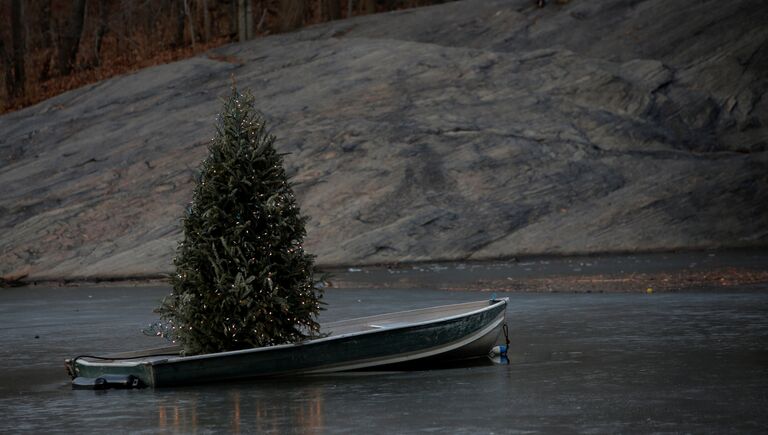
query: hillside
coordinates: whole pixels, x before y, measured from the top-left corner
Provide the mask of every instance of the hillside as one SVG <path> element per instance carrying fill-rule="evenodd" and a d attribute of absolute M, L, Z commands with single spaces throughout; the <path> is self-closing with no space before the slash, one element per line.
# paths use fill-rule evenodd
<path fill-rule="evenodd" d="M 143 277 L 170 271 L 182 213 L 191 196 L 196 169 L 213 134 L 214 117 L 234 75 L 240 87 L 251 87 L 277 136 L 303 210 L 311 218 L 306 246 L 323 265 L 386 263 L 429 260 L 490 259 L 532 254 L 561 254 L 761 246 L 768 245 L 768 5 L 762 1 L 577 0 L 537 10 L 529 0 L 466 0 L 432 7 L 361 17 L 219 48 L 204 56 L 151 68 L 69 92 L 29 108 L 0 117 L 0 276 L 36 279 Z"/>

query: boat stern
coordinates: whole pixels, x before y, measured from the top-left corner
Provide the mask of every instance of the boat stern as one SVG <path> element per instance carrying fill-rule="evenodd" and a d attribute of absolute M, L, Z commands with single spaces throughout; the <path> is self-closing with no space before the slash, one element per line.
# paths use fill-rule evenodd
<path fill-rule="evenodd" d="M 65 360 L 65 368 L 72 381 L 73 388 L 78 389 L 136 388 L 140 388 L 155 385 L 154 371 L 152 365 L 152 361 L 135 361 L 131 362 L 107 359 L 103 360 L 84 357 L 77 357 Z"/>

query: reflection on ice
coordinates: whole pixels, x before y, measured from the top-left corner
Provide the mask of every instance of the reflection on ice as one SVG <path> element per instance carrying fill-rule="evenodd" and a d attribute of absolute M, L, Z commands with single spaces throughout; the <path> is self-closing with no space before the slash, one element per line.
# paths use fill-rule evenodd
<path fill-rule="evenodd" d="M 159 401 L 156 406 L 157 412 L 157 431 L 167 433 L 193 433 L 204 432 L 215 424 L 216 431 L 236 434 L 269 433 L 285 433 L 287 428 L 292 433 L 311 435 L 323 433 L 324 424 L 323 396 L 321 387 L 309 387 L 302 393 L 302 398 L 288 407 L 280 406 L 281 398 L 255 397 L 250 394 L 246 394 L 230 385 L 223 386 L 225 400 L 205 400 L 209 397 L 206 392 L 183 396 L 183 401 L 175 396 Z M 210 419 L 213 408 L 216 415 L 215 419 Z"/>

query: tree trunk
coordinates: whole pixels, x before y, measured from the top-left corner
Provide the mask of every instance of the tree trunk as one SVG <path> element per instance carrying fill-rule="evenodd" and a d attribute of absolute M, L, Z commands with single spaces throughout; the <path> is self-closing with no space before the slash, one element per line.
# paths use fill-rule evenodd
<path fill-rule="evenodd" d="M 71 71 L 76 61 L 84 23 L 86 0 L 72 0 L 72 9 L 70 17 L 66 22 L 60 32 L 59 57 L 58 65 L 61 75 L 68 75 Z"/>
<path fill-rule="evenodd" d="M 184 46 L 184 40 L 185 18 L 185 10 L 184 6 L 185 0 L 178 0 L 176 3 L 177 10 L 177 14 L 175 44 L 176 47 L 179 48 Z"/>
<path fill-rule="evenodd" d="M 238 39 L 240 42 L 254 38 L 253 12 L 252 1 L 250 0 L 238 0 Z"/>
<path fill-rule="evenodd" d="M 40 4 L 40 29 L 42 40 L 42 47 L 44 51 L 44 56 L 39 77 L 39 81 L 44 81 L 50 78 L 50 70 L 52 59 L 52 54 L 54 50 L 51 23 L 51 0 L 42 0 Z"/>
<path fill-rule="evenodd" d="M 306 9 L 305 0 L 279 0 L 277 15 L 277 23 L 278 31 L 283 32 L 294 30 L 302 25 Z"/>
<path fill-rule="evenodd" d="M 13 71 L 12 62 L 10 56 L 6 50 L 4 44 L 3 38 L 0 38 L 0 64 L 2 64 L 4 75 L 5 88 L 7 97 L 6 100 L 10 100 L 10 99 L 13 94 L 14 90 L 13 75 Z M 4 108 L 1 104 L 0 109 Z"/>
<path fill-rule="evenodd" d="M 360 0 L 359 5 L 359 11 L 361 15 L 365 15 L 372 14 L 376 12 L 376 5 L 375 0 Z"/>
<path fill-rule="evenodd" d="M 94 41 L 94 66 L 99 67 L 101 64 L 101 53 L 103 38 L 108 29 L 109 7 L 108 0 L 100 0 L 99 21 Z"/>
<path fill-rule="evenodd" d="M 230 38 L 235 39 L 238 35 L 238 20 L 239 22 L 238 6 L 239 0 L 230 0 L 229 5 L 229 12 L 230 18 L 229 20 Z"/>
<path fill-rule="evenodd" d="M 269 12 L 269 4 L 268 0 L 260 0 L 259 5 L 259 19 L 257 23 L 254 27 L 254 32 L 262 33 L 264 31 L 264 27 L 266 23 Z"/>
<path fill-rule="evenodd" d="M 203 24 L 203 30 L 202 34 L 205 42 L 209 42 L 211 38 L 211 12 L 208 5 L 208 0 L 202 0 Z"/>
<path fill-rule="evenodd" d="M 341 18 L 341 9 L 340 0 L 323 0 L 323 4 L 322 21 L 329 21 L 336 20 Z"/>
<path fill-rule="evenodd" d="M 254 28 L 253 0 L 245 0 L 245 12 L 246 34 L 246 39 L 253 39 L 255 35 Z"/>
<path fill-rule="evenodd" d="M 13 89 L 12 95 L 15 97 L 22 97 L 25 93 L 26 76 L 25 71 L 26 33 L 25 29 L 23 4 L 22 0 L 13 0 L 11 4 L 12 14 L 11 20 L 13 47 L 13 74 L 14 76 L 12 81 Z"/>
<path fill-rule="evenodd" d="M 238 41 L 242 42 L 248 39 L 247 13 L 247 9 L 246 4 L 247 0 L 238 0 L 237 10 L 238 36 Z"/>
<path fill-rule="evenodd" d="M 158 32 L 162 27 L 162 32 L 164 36 L 163 41 L 163 49 L 175 46 L 175 28 L 170 27 L 171 21 L 165 18 L 168 16 L 174 23 L 175 21 L 174 9 L 176 0 L 163 0 L 160 13 L 162 18 L 157 19 Z"/>
<path fill-rule="evenodd" d="M 194 50 L 195 44 L 194 18 L 192 15 L 188 0 L 183 0 L 184 11 L 188 21 L 189 25 L 191 45 Z"/>

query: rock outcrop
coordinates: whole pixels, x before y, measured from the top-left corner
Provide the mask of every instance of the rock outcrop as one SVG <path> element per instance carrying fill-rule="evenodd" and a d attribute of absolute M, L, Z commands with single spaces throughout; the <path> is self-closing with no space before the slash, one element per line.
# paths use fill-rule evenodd
<path fill-rule="evenodd" d="M 437 6 L 340 21 L 213 50 L 204 56 L 144 70 L 75 90 L 21 111 L 0 117 L 0 275 L 33 279 L 138 277 L 169 273 L 182 217 L 221 102 L 234 75 L 239 86 L 252 88 L 272 126 L 305 214 L 311 217 L 307 247 L 323 265 L 384 263 L 428 260 L 491 259 L 530 254 L 557 254 L 760 246 L 768 245 L 768 24 L 768 3 L 761 1 L 578 0 L 537 10 L 529 0 L 466 0 Z"/>

